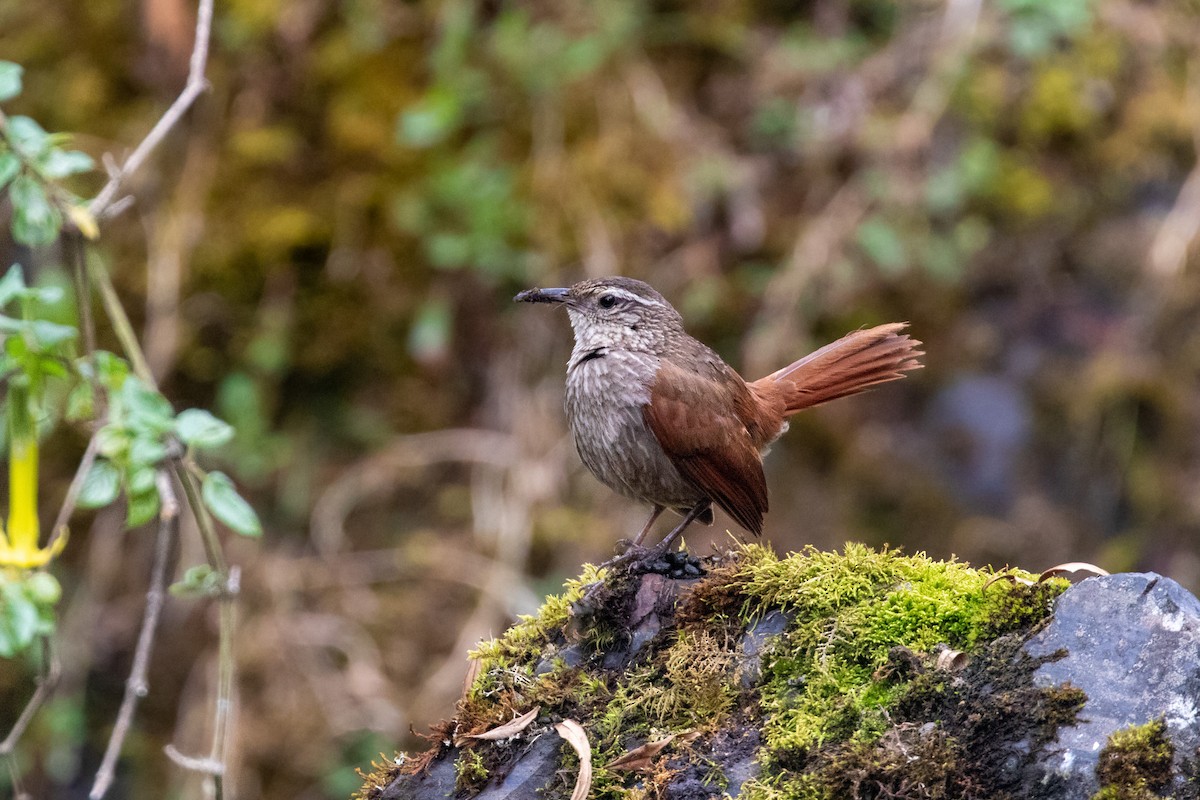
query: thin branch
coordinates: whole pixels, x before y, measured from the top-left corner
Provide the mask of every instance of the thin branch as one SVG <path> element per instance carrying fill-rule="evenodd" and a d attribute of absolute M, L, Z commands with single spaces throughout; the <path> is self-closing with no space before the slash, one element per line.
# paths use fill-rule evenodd
<path fill-rule="evenodd" d="M 171 761 L 182 768 L 210 776 L 222 775 L 225 770 L 224 762 L 215 762 L 207 758 L 198 758 L 186 755 L 181 752 L 172 744 L 164 746 L 164 752 Z"/>
<path fill-rule="evenodd" d="M 75 230 L 71 230 L 67 234 L 69 238 L 67 243 L 71 256 L 73 278 L 75 286 L 76 298 L 86 356 L 92 361 L 97 348 L 95 323 L 92 310 L 90 286 L 87 273 L 85 248 L 82 234 Z M 93 388 L 95 388 L 95 376 L 93 376 Z"/>
<path fill-rule="evenodd" d="M 99 769 L 89 795 L 89 800 L 100 800 L 111 786 L 117 759 L 129 730 L 138 701 L 148 693 L 147 674 L 153 641 L 166 594 L 170 554 L 179 529 L 179 503 L 167 469 L 160 469 L 155 477 L 161 501 L 158 532 L 149 588 L 147 592 L 146 609 L 135 650 L 134 660 L 121 705 Z"/>
<path fill-rule="evenodd" d="M 71 256 L 73 280 L 85 351 L 85 356 L 91 368 L 88 377 L 92 392 L 93 412 L 92 416 L 94 420 L 102 419 L 106 413 L 106 403 L 96 367 L 97 338 L 92 303 L 92 294 L 87 265 L 87 255 L 83 235 L 76 229 L 69 229 L 65 235 L 65 240 Z"/>
<path fill-rule="evenodd" d="M 65 535 L 68 523 L 76 507 L 79 495 L 88 474 L 96 458 L 98 447 L 98 435 L 93 433 L 69 486 L 45 547 L 50 548 L 59 537 Z"/>
<path fill-rule="evenodd" d="M 227 568 L 220 542 L 219 537 L 202 499 L 199 482 L 182 457 L 175 457 L 172 462 L 173 469 L 184 490 L 188 504 L 197 523 L 210 567 L 222 575 L 226 574 Z M 236 594 L 235 587 L 226 586 L 226 593 Z M 232 575 L 228 581 L 232 582 Z"/>
<path fill-rule="evenodd" d="M 98 256 L 92 255 L 87 261 L 88 273 L 100 294 L 103 305 L 123 350 L 130 361 L 135 374 L 149 387 L 157 389 L 157 385 L 147 363 L 142 349 L 109 275 L 100 263 Z"/>
<path fill-rule="evenodd" d="M 17 773 L 17 764 L 13 757 L 13 753 L 30 722 L 34 721 L 34 716 L 54 691 L 54 687 L 58 685 L 62 670 L 58 652 L 54 647 L 54 639 L 44 635 L 41 639 L 42 645 L 42 662 L 38 668 L 37 687 L 5 738 L 0 744 L 0 757 L 5 759 L 12 776 L 13 795 L 22 796 L 19 787 L 19 777 Z"/>
<path fill-rule="evenodd" d="M 328 558 L 339 552 L 345 537 L 344 523 L 346 518 L 357 505 L 375 494 L 394 489 L 401 480 L 399 473 L 406 470 L 422 469 L 436 463 L 451 462 L 485 464 L 512 471 L 519 456 L 513 437 L 507 433 L 475 428 L 463 428 L 399 436 L 383 450 L 367 457 L 348 468 L 317 497 L 311 516 L 312 541 L 321 555 Z"/>
<path fill-rule="evenodd" d="M 115 201 L 124 181 L 138 169 L 161 142 L 172 128 L 176 126 L 193 103 L 209 86 L 205 76 L 211 32 L 214 0 L 199 0 L 194 46 L 190 61 L 189 73 L 184 89 L 146 136 L 120 166 L 111 170 L 108 182 L 88 206 L 88 210 L 95 219 L 116 213 Z"/>
<path fill-rule="evenodd" d="M 233 652 L 233 630 L 235 626 L 235 602 L 240 580 L 240 570 L 235 566 L 230 571 L 225 591 L 220 597 L 219 653 L 217 695 L 215 706 L 213 736 L 208 762 L 223 765 L 212 777 L 215 800 L 221 800 L 224 794 L 225 762 L 225 752 L 232 706 L 234 657 Z"/>

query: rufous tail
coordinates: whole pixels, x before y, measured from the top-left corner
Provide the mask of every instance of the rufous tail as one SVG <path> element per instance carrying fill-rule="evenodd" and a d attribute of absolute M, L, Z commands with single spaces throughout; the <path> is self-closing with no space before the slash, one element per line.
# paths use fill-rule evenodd
<path fill-rule="evenodd" d="M 757 394 L 773 396 L 783 401 L 785 417 L 832 400 L 861 392 L 870 387 L 905 377 L 905 373 L 923 367 L 918 358 L 924 353 L 919 348 L 921 343 L 903 332 L 908 323 L 892 323 L 852 332 L 785 367 L 750 384 Z"/>

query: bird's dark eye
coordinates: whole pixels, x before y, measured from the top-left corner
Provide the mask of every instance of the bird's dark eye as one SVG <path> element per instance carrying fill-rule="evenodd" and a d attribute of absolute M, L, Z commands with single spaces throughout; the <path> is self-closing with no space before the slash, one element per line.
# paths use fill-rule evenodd
<path fill-rule="evenodd" d="M 616 303 L 616 297 L 611 294 L 605 294 L 600 297 L 598 303 L 603 309 L 611 309 Z"/>

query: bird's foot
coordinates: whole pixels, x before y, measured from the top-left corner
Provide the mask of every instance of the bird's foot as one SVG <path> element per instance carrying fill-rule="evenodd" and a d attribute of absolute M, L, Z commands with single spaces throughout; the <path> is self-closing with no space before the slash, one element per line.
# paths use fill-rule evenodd
<path fill-rule="evenodd" d="M 653 573 L 662 575 L 674 580 L 689 580 L 699 578 L 705 574 L 701 561 L 684 550 L 674 551 L 669 549 L 671 543 L 661 543 L 651 549 L 630 543 L 624 550 L 598 567 L 607 571 L 606 579 L 589 585 L 584 594 L 573 606 L 576 612 L 590 613 L 595 610 L 595 600 L 604 591 L 610 580 L 620 572 L 635 574 Z"/>
<path fill-rule="evenodd" d="M 652 551 L 628 540 L 620 540 L 617 545 L 618 554 L 597 566 L 597 569 L 605 569 L 611 574 L 618 568 L 631 562 L 638 563 L 648 554 Z"/>
<path fill-rule="evenodd" d="M 621 539 L 617 544 L 618 554 L 597 566 L 597 570 L 605 570 L 606 578 L 590 585 L 582 596 L 573 606 L 576 611 L 585 611 L 589 612 L 594 609 L 594 600 L 603 590 L 607 581 L 628 565 L 635 567 L 643 561 L 652 551 L 637 544 L 627 539 Z"/>
<path fill-rule="evenodd" d="M 634 540 L 627 538 L 623 538 L 616 541 L 614 548 L 618 555 L 623 554 L 632 549 L 643 549 Z"/>

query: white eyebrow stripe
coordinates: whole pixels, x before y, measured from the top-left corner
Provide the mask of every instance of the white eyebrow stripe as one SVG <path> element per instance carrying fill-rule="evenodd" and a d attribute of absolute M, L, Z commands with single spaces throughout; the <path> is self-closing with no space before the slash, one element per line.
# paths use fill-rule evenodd
<path fill-rule="evenodd" d="M 604 293 L 609 294 L 642 304 L 642 305 L 663 307 L 663 303 L 653 299 L 642 296 L 621 288 L 612 287 L 604 289 Z"/>

